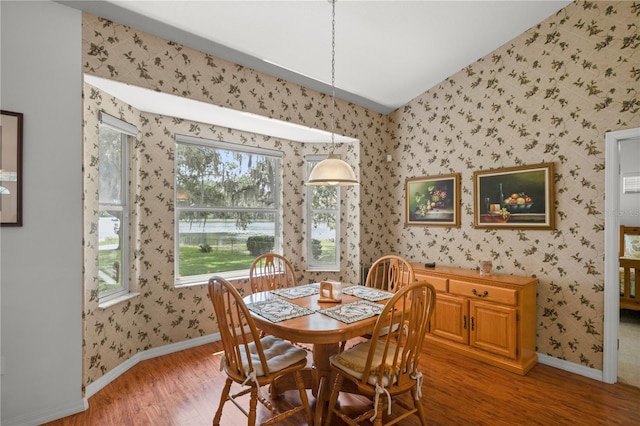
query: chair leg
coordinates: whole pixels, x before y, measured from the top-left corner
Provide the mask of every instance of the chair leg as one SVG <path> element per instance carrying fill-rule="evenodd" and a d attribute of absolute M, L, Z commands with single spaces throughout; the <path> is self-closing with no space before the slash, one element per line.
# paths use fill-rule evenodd
<path fill-rule="evenodd" d="M 213 419 L 212 426 L 219 426 L 223 407 L 225 403 L 228 399 L 231 386 L 232 380 L 227 378 L 220 399 L 219 406 Z"/>
<path fill-rule="evenodd" d="M 418 396 L 418 391 L 415 387 L 412 391 L 412 395 L 415 407 L 417 410 L 418 415 L 422 426 L 426 426 L 427 424 L 427 420 L 426 411 L 423 404 Z"/>
<path fill-rule="evenodd" d="M 307 421 L 309 426 L 313 425 L 313 418 L 310 407 L 306 391 L 302 377 L 300 371 L 296 371 L 294 375 L 296 384 L 298 388 L 300 394 L 300 398 L 305 411 L 307 417 Z"/>
<path fill-rule="evenodd" d="M 256 421 L 257 412 L 258 392 L 258 388 L 252 385 L 250 395 L 250 408 L 248 416 L 248 426 L 254 426 Z"/>
<path fill-rule="evenodd" d="M 384 411 L 384 398 L 381 396 L 378 401 L 377 406 L 377 412 L 375 420 L 374 418 L 373 426 L 382 426 L 382 418 Z"/>
<path fill-rule="evenodd" d="M 325 426 L 331 426 L 331 418 L 333 414 L 334 409 L 337 404 L 338 396 L 344 379 L 342 375 L 332 373 L 331 377 L 335 376 L 334 385 L 331 392 L 328 404 L 326 417 L 325 422 Z"/>

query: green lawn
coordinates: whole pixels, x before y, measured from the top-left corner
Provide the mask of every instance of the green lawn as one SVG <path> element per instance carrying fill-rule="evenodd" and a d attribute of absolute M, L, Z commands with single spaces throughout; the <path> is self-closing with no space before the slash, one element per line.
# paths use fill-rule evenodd
<path fill-rule="evenodd" d="M 102 292 L 111 290 L 121 286 L 119 278 L 116 275 L 114 267 L 114 263 L 119 262 L 120 258 L 120 249 L 115 249 L 113 250 L 99 250 L 99 291 Z"/>
<path fill-rule="evenodd" d="M 224 249 L 218 250 L 214 249 L 209 252 L 202 252 L 198 246 L 181 246 L 179 254 L 180 258 L 180 268 L 179 272 L 181 276 L 186 276 L 217 273 L 238 270 L 249 269 L 254 259 L 245 248 L 245 251 L 229 250 Z"/>
<path fill-rule="evenodd" d="M 179 250 L 180 264 L 179 276 L 187 276 L 209 274 L 238 270 L 249 270 L 254 258 L 246 248 L 245 241 L 217 246 L 213 245 L 210 252 L 203 252 L 199 246 L 187 245 L 182 245 Z M 119 258 L 120 250 L 99 250 L 99 267 L 100 271 L 99 284 L 100 293 L 120 286 L 120 282 L 115 282 L 115 277 L 113 265 Z M 332 261 L 336 247 L 333 241 L 322 241 L 323 250 L 319 260 L 327 262 Z"/>

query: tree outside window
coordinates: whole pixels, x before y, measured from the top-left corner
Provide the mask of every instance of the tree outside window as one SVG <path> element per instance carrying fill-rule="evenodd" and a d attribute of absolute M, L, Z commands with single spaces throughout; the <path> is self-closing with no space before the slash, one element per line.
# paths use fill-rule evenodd
<path fill-rule="evenodd" d="M 180 284 L 208 279 L 212 273 L 232 276 L 247 271 L 257 255 L 280 250 L 280 182 L 281 154 L 277 152 L 216 141 L 210 141 L 178 135 L 176 139 L 176 254 L 176 282 Z"/>
<path fill-rule="evenodd" d="M 333 271 L 340 270 L 339 234 L 340 200 L 340 186 L 307 186 L 307 259 L 307 267 L 311 270 L 324 270 Z M 314 166 L 326 157 L 322 156 L 307 156 L 307 175 L 311 172 Z"/>

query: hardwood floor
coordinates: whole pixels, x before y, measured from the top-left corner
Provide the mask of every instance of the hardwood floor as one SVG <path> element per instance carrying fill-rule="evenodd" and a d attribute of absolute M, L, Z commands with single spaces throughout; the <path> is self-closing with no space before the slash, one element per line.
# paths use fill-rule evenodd
<path fill-rule="evenodd" d="M 600 425 L 623 425 L 640 424 L 640 389 L 622 384 L 610 385 L 543 365 L 537 365 L 527 376 L 521 376 L 436 348 L 426 348 L 421 363 L 424 380 L 422 400 L 427 410 L 430 425 Z M 212 343 L 139 363 L 89 399 L 89 410 L 47 424 L 47 426 L 98 425 L 130 425 L 191 426 L 210 425 L 217 406 L 225 375 L 219 371 L 220 343 Z M 246 419 L 232 403 L 226 403 L 223 413 L 221 425 L 246 425 Z M 341 408 L 347 412 L 363 403 L 358 398 L 341 397 Z M 301 415 L 281 424 L 288 426 L 307 424 Z M 280 403 L 298 403 L 295 393 L 287 393 Z M 420 424 L 416 415 L 401 424 L 411 426 Z M 269 413 L 259 407 L 258 422 Z M 331 426 L 340 426 L 341 422 L 334 418 Z"/>
<path fill-rule="evenodd" d="M 640 387 L 640 311 L 620 309 L 619 334 L 618 367 L 618 380 L 631 386 Z"/>

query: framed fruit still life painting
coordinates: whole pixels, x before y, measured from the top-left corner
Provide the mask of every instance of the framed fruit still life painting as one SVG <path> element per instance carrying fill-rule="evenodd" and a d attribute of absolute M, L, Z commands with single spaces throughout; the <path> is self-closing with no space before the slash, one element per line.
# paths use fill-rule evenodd
<path fill-rule="evenodd" d="M 405 225 L 441 226 L 456 227 L 460 226 L 460 173 L 444 175 L 416 177 L 406 179 L 405 188 Z"/>
<path fill-rule="evenodd" d="M 491 228 L 534 229 L 549 230 L 554 229 L 555 223 L 554 192 L 554 178 L 553 163 L 539 164 L 474 172 L 474 228 Z"/>

